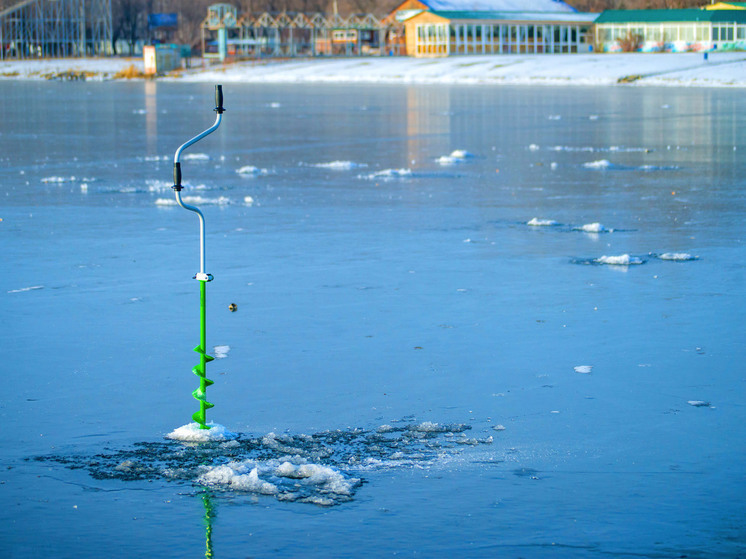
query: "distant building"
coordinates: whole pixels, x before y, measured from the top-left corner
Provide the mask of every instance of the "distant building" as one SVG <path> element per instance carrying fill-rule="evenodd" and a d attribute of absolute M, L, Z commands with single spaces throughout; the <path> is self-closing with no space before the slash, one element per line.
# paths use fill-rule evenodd
<path fill-rule="evenodd" d="M 624 10 L 612 10 L 603 12 L 596 21 L 595 33 L 597 47 L 604 52 L 636 51 L 643 52 L 681 52 L 746 50 L 746 2 L 721 2 L 696 9 Z"/>
<path fill-rule="evenodd" d="M 419 57 L 470 54 L 553 53 L 590 52 L 589 31 L 598 14 L 580 13 L 561 0 L 406 0 L 388 15 L 390 19 L 402 23 L 405 29 L 406 54 Z"/>
<path fill-rule="evenodd" d="M 336 14 L 284 12 L 239 15 L 236 6 L 219 2 L 208 7 L 207 17 L 201 25 L 203 58 L 223 61 L 240 58 L 317 56 L 380 56 L 394 53 L 397 49 L 385 49 L 388 36 L 394 36 L 401 25 L 381 22 L 374 14 L 355 14 L 345 17 Z"/>

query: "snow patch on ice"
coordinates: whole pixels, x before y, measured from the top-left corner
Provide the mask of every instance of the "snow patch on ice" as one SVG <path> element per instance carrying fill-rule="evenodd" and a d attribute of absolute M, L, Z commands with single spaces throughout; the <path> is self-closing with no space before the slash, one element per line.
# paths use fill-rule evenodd
<path fill-rule="evenodd" d="M 611 168 L 614 166 L 609 160 L 604 159 L 583 163 L 583 167 L 590 169 L 601 170 L 606 170 Z"/>
<path fill-rule="evenodd" d="M 157 192 L 164 191 L 167 189 L 172 187 L 174 185 L 170 182 L 156 179 L 151 179 L 146 181 L 146 186 L 150 192 Z"/>
<path fill-rule="evenodd" d="M 538 227 L 547 226 L 555 226 L 559 224 L 555 220 L 547 219 L 542 219 L 535 217 L 527 222 L 527 225 L 532 226 Z"/>
<path fill-rule="evenodd" d="M 711 406 L 710 402 L 699 400 L 689 400 L 687 403 L 692 406 L 697 407 L 708 407 L 712 408 L 714 406 Z"/>
<path fill-rule="evenodd" d="M 579 152 L 592 152 L 597 151 L 597 148 L 592 147 L 588 146 L 582 146 L 578 147 L 574 146 L 567 146 L 557 145 L 549 148 L 552 151 L 556 151 Z"/>
<path fill-rule="evenodd" d="M 591 146 L 575 146 L 558 145 L 547 148 L 553 151 L 576 152 L 619 152 L 630 153 L 637 152 L 648 153 L 652 151 L 651 149 L 642 147 L 613 146 L 605 147 L 599 146 L 595 147 Z"/>
<path fill-rule="evenodd" d="M 648 153 L 654 151 L 649 148 L 639 147 L 614 146 L 613 146 L 609 146 L 609 151 L 618 152 L 641 152 Z"/>
<path fill-rule="evenodd" d="M 236 461 L 217 466 L 206 466 L 203 473 L 196 479 L 197 483 L 213 487 L 275 496 L 282 501 L 306 502 L 324 506 L 331 506 L 351 499 L 356 489 L 363 482 L 358 478 L 347 476 L 335 468 L 309 462 L 299 457 L 289 457 L 285 459 L 273 459 L 262 461 L 250 460 Z"/>
<path fill-rule="evenodd" d="M 266 176 L 271 174 L 269 170 L 265 168 L 259 168 L 255 166 L 250 165 L 246 165 L 236 170 L 236 174 L 237 173 L 243 176 Z"/>
<path fill-rule="evenodd" d="M 625 166 L 612 163 L 606 159 L 593 161 L 584 163 L 582 166 L 587 169 L 604 171 L 607 170 L 636 170 L 648 172 L 653 171 L 665 171 L 678 170 L 679 166 L 663 166 L 653 165 L 631 166 Z M 633 151 L 633 148 L 628 148 L 623 150 L 626 151 Z M 607 151 L 614 151 L 614 149 L 612 148 Z M 622 151 L 620 147 L 618 151 Z M 605 151 L 600 149 L 598 151 Z"/>
<path fill-rule="evenodd" d="M 230 350 L 230 346 L 226 345 L 217 345 L 213 347 L 214 358 L 218 359 L 222 359 L 227 357 Z"/>
<path fill-rule="evenodd" d="M 166 435 L 167 439 L 175 440 L 185 442 L 205 442 L 226 441 L 237 437 L 238 435 L 228 430 L 222 425 L 211 422 L 208 423 L 209 429 L 201 429 L 198 423 L 193 422 L 178 428 Z"/>
<path fill-rule="evenodd" d="M 588 233 L 597 233 L 608 232 L 610 231 L 599 222 L 595 222 L 593 223 L 586 224 L 577 228 L 577 230 L 582 231 Z"/>
<path fill-rule="evenodd" d="M 453 151 L 448 155 L 444 155 L 436 159 L 436 162 L 441 165 L 444 166 L 452 165 L 464 162 L 468 159 L 473 158 L 474 155 L 465 150 L 458 149 Z"/>
<path fill-rule="evenodd" d="M 231 204 L 231 200 L 229 198 L 221 196 L 216 198 L 207 198 L 199 196 L 186 196 L 181 199 L 187 204 L 210 205 L 226 205 Z M 169 199 L 159 198 L 154 202 L 157 206 L 176 206 L 178 205 L 175 199 L 167 198 Z"/>
<path fill-rule="evenodd" d="M 58 176 L 52 176 L 48 177 L 41 178 L 41 183 L 61 183 L 74 182 L 78 180 L 75 176 L 66 177 Z"/>
<path fill-rule="evenodd" d="M 322 163 L 310 164 L 311 167 L 327 169 L 340 171 L 345 170 L 350 170 L 359 168 L 363 168 L 368 166 L 367 164 L 352 162 L 354 161 L 343 161 L 340 160 L 336 161 L 326 162 Z"/>
<path fill-rule="evenodd" d="M 626 266 L 643 264 L 643 260 L 637 257 L 631 256 L 628 254 L 622 254 L 624 255 L 612 256 L 608 256 L 604 255 L 599 258 L 595 259 L 594 262 L 601 264 L 617 266 Z"/>
<path fill-rule="evenodd" d="M 462 432 L 468 429 L 468 426 L 464 424 L 442 424 L 426 421 L 421 423 L 411 425 L 407 428 L 411 431 L 426 433 L 457 433 Z"/>
<path fill-rule="evenodd" d="M 404 178 L 411 178 L 413 173 L 412 173 L 411 169 L 405 168 L 399 169 L 386 169 L 367 175 L 359 175 L 358 178 L 372 180 L 392 180 Z"/>
<path fill-rule="evenodd" d="M 7 293 L 17 293 L 26 292 L 30 291 L 43 289 L 45 287 L 42 285 L 39 285 L 35 286 L 31 286 L 7 291 Z"/>
<path fill-rule="evenodd" d="M 278 487 L 270 482 L 259 479 L 259 471 L 257 467 L 253 467 L 246 473 L 250 466 L 253 466 L 253 461 L 245 463 L 231 463 L 214 467 L 208 467 L 206 472 L 197 479 L 198 483 L 211 486 L 218 485 L 228 485 L 231 489 L 251 492 L 266 495 L 274 495 L 278 493 Z"/>
<path fill-rule="evenodd" d="M 662 260 L 675 261 L 689 261 L 698 259 L 699 258 L 688 253 L 682 253 L 684 252 L 678 253 L 663 253 L 657 257 Z"/>
<path fill-rule="evenodd" d="M 191 154 L 186 154 L 181 157 L 181 160 L 186 161 L 208 161 L 212 158 L 208 154 L 202 153 L 189 153 Z"/>
<path fill-rule="evenodd" d="M 647 165 L 641 166 L 636 168 L 643 171 L 664 171 L 677 170 L 681 167 L 675 166 L 669 166 Z"/>

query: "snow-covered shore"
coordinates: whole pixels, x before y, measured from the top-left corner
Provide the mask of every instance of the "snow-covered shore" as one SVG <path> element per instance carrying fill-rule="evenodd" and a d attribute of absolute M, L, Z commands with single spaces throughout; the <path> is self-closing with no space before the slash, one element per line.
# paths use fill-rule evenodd
<path fill-rule="evenodd" d="M 710 53 L 707 60 L 702 53 L 666 54 L 638 54 L 500 55 L 469 56 L 429 59 L 402 57 L 376 57 L 332 59 L 299 59 L 275 61 L 242 62 L 205 68 L 198 67 L 160 78 L 164 80 L 198 82 L 293 83 L 353 83 L 559 85 L 607 86 L 621 84 L 636 86 L 715 87 L 746 87 L 746 53 Z M 66 73 L 86 74 L 86 79 L 112 80 L 116 73 L 132 65 L 142 70 L 142 60 L 134 58 L 113 58 L 109 59 L 67 59 L 0 62 L 0 79 L 45 79 Z"/>

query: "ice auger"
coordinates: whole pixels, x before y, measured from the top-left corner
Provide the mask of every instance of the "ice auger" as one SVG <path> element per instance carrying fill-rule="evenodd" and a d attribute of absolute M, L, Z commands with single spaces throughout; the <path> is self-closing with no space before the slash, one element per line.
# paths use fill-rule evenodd
<path fill-rule="evenodd" d="M 199 379 L 199 386 L 192 394 L 199 402 L 200 409 L 191 416 L 199 425 L 201 429 L 209 429 L 206 423 L 206 410 L 215 406 L 206 400 L 206 388 L 215 383 L 207 378 L 206 364 L 215 358 L 207 355 L 206 334 L 206 284 L 213 280 L 213 276 L 205 272 L 205 261 L 206 257 L 205 244 L 205 221 L 204 216 L 199 208 L 184 203 L 181 197 L 182 179 L 180 159 L 183 150 L 215 131 L 219 126 L 224 112 L 222 86 L 216 84 L 215 91 L 215 98 L 217 118 L 212 126 L 183 144 L 176 150 L 174 158 L 174 184 L 173 188 L 178 205 L 198 215 L 200 226 L 200 270 L 194 277 L 200 284 L 200 344 L 193 350 L 200 355 L 200 363 L 191 370 Z"/>

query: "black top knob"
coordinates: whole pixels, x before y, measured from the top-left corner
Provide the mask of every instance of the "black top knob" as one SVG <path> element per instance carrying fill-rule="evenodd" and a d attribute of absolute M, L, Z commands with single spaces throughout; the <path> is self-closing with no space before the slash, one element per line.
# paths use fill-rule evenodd
<path fill-rule="evenodd" d="M 222 85 L 215 85 L 215 100 L 216 108 L 214 109 L 218 114 L 222 114 L 225 110 L 223 106 L 223 98 Z"/>

